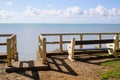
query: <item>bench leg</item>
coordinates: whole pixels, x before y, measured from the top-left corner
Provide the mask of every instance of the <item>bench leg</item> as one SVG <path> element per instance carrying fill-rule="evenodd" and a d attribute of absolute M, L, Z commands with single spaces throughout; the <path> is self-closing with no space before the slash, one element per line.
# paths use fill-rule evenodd
<path fill-rule="evenodd" d="M 117 58 L 118 58 L 116 50 L 112 51 L 114 52 L 114 57 Z"/>
<path fill-rule="evenodd" d="M 74 60 L 75 62 L 74 57 L 74 52 L 69 51 L 68 54 L 68 59 L 73 62 Z"/>
<path fill-rule="evenodd" d="M 108 50 L 108 54 L 111 55 L 115 54 L 114 53 L 113 50 Z"/>
<path fill-rule="evenodd" d="M 74 61 L 75 61 L 71 56 L 70 54 L 68 57 L 69 60 L 73 62 Z"/>
<path fill-rule="evenodd" d="M 117 58 L 117 54 L 116 50 L 108 50 L 108 54 L 112 55 L 116 58 Z"/>

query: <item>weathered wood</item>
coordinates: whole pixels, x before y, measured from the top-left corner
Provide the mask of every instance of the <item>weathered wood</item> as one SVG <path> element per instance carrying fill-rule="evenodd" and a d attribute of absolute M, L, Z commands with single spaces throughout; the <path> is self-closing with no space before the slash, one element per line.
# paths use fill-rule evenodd
<path fill-rule="evenodd" d="M 7 66 L 11 66 L 11 50 L 10 47 L 11 49 L 10 45 L 11 47 L 11 43 L 10 39 L 7 39 Z"/>
<path fill-rule="evenodd" d="M 42 35 L 38 35 L 38 50 L 41 58 L 43 58 L 43 52 L 44 54 L 43 48 L 43 44 L 44 46 L 43 42 L 43 38 L 44 39 Z"/>
<path fill-rule="evenodd" d="M 41 58 L 42 58 L 42 52 L 43 52 L 41 48 L 42 47 L 39 42 L 38 47 L 38 52 Z"/>
<path fill-rule="evenodd" d="M 46 38 L 44 38 L 43 41 L 43 55 L 42 53 L 43 57 L 43 64 L 46 64 L 47 59 L 46 58 Z"/>
<path fill-rule="evenodd" d="M 5 53 L 1 53 L 0 51 L 0 59 L 7 59 L 7 54 Z"/>
<path fill-rule="evenodd" d="M 56 41 L 52 42 L 45 42 L 48 44 L 60 44 L 60 42 Z"/>
<path fill-rule="evenodd" d="M 116 37 L 117 35 L 116 44 L 116 49 L 119 49 L 119 34 L 117 32 Z"/>
<path fill-rule="evenodd" d="M 83 39 L 83 35 L 81 33 L 80 37 L 80 41 L 84 40 Z M 80 45 L 80 49 L 81 48 L 84 46 Z"/>
<path fill-rule="evenodd" d="M 56 41 L 52 42 L 46 42 L 46 44 L 60 44 L 60 42 L 59 41 Z M 62 44 L 70 43 L 70 41 L 62 41 Z"/>
<path fill-rule="evenodd" d="M 8 54 L 1 52 L 0 51 L 0 56 L 6 56 Z"/>
<path fill-rule="evenodd" d="M 72 61 L 74 61 L 74 52 L 75 42 L 75 38 L 72 39 L 70 44 L 68 44 L 68 59 Z"/>
<path fill-rule="evenodd" d="M 95 44 L 100 44 L 112 43 L 112 45 L 110 44 L 112 46 L 108 48 L 105 49 L 108 49 L 108 53 L 112 54 L 111 53 L 111 51 L 116 58 L 117 58 L 116 50 L 117 46 L 116 47 L 117 41 L 116 42 L 117 36 L 115 35 L 114 39 L 110 39 L 98 40 L 87 40 L 79 41 L 75 41 L 75 37 L 74 39 L 73 37 L 70 44 L 68 44 L 68 59 L 72 61 L 74 61 L 74 51 L 78 51 L 83 49 L 75 49 L 75 45 L 82 45 Z"/>
<path fill-rule="evenodd" d="M 13 35 L 14 34 L 0 34 L 0 37 L 9 37 Z"/>
<path fill-rule="evenodd" d="M 42 46 L 43 44 L 43 38 L 45 38 L 41 35 L 38 35 L 38 41 Z"/>
<path fill-rule="evenodd" d="M 5 67 L 6 63 L 2 62 L 4 63 L 0 63 L 0 74 L 4 74 L 5 72 Z"/>
<path fill-rule="evenodd" d="M 0 46 L 6 46 L 8 44 L 6 43 L 0 43 Z"/>
<path fill-rule="evenodd" d="M 62 43 L 63 45 L 62 40 L 62 35 L 60 35 L 60 52 L 64 51 L 63 50 Z"/>
<path fill-rule="evenodd" d="M 105 39 L 103 40 L 89 40 L 79 41 L 75 41 L 75 45 L 82 45 L 85 44 L 83 45 L 92 44 L 102 44 L 109 43 L 113 43 L 114 39 Z"/>
<path fill-rule="evenodd" d="M 102 40 L 102 36 L 103 35 L 99 34 L 99 40 Z M 99 47 L 100 49 L 102 46 L 100 42 Z"/>
<path fill-rule="evenodd" d="M 108 32 L 104 33 L 61 33 L 47 34 L 40 34 L 41 37 L 46 37 L 47 39 L 47 36 L 53 36 L 60 37 L 58 36 L 62 35 L 62 40 L 61 38 L 62 42 L 60 41 L 50 41 L 48 42 L 47 40 L 46 45 L 49 44 L 59 44 L 62 48 L 63 46 L 63 44 L 69 43 L 71 42 L 69 41 L 63 41 L 65 37 L 66 39 L 66 36 L 76 36 L 80 37 L 80 40 L 83 40 L 83 37 L 84 35 L 91 36 L 93 35 L 98 36 L 98 40 L 102 40 L 102 36 L 105 35 L 116 35 L 116 34 L 120 35 L 120 32 Z M 120 40 L 118 38 L 118 41 L 117 46 L 118 46 L 117 50 L 119 50 L 119 44 Z M 101 43 L 98 44 L 100 49 L 101 47 L 102 49 L 102 44 Z M 80 48 L 82 48 L 82 44 L 81 43 Z M 62 44 L 60 44 L 61 42 Z M 103 39 L 104 39 L 104 38 L 103 37 Z M 88 43 L 87 42 L 87 44 L 88 44 Z M 89 44 L 90 44 L 90 43 L 89 42 Z M 96 44 L 96 43 L 95 42 L 95 44 Z"/>
<path fill-rule="evenodd" d="M 105 33 L 60 33 L 48 34 L 40 34 L 43 36 L 57 36 L 61 35 L 61 34 L 66 36 L 67 35 L 100 35 L 98 34 L 105 35 L 115 35 L 116 33 L 120 34 L 120 32 L 110 32 L 112 33 L 108 32 L 110 33 L 106 32 L 107 33 L 103 32 Z"/>

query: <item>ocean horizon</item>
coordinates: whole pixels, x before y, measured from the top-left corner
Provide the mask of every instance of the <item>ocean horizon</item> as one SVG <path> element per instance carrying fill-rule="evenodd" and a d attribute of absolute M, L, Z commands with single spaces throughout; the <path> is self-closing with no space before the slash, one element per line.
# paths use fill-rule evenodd
<path fill-rule="evenodd" d="M 48 33 L 46 34 L 53 33 L 91 33 L 108 32 L 120 32 L 120 24 L 47 24 L 31 23 L 0 23 L 0 34 L 16 34 L 17 36 L 17 47 L 19 55 L 19 59 L 22 60 L 35 60 L 36 58 L 36 54 L 38 47 L 38 34 L 43 34 Z M 5 51 L 5 47 L 1 47 L 0 52 Z M 4 38 L 3 40 L 1 36 L 1 41 L 0 42 L 4 42 L 5 39 Z"/>

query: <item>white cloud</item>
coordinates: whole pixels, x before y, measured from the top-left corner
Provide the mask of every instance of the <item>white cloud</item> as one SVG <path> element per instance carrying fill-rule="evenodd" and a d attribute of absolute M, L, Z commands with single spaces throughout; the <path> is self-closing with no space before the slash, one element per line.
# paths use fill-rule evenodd
<path fill-rule="evenodd" d="M 120 9 L 112 8 L 113 9 L 109 10 L 109 15 L 112 16 L 120 16 Z"/>
<path fill-rule="evenodd" d="M 62 11 L 60 10 L 54 9 L 50 9 L 52 10 L 45 10 L 41 11 L 41 14 L 51 16 L 58 16 L 62 14 Z"/>
<path fill-rule="evenodd" d="M 64 14 L 66 14 L 70 16 L 71 15 L 82 15 L 83 13 L 83 12 L 78 6 L 75 6 L 67 8 L 64 12 Z"/>
<path fill-rule="evenodd" d="M 10 12 L 6 10 L 0 10 L 0 18 L 8 18 L 12 16 Z"/>
<path fill-rule="evenodd" d="M 73 16 L 86 16 L 84 15 L 91 16 L 97 16 L 95 17 L 100 16 L 116 16 L 120 15 L 120 9 L 113 8 L 111 9 L 110 10 L 105 8 L 104 6 L 99 5 L 95 8 L 91 8 L 87 10 L 84 10 L 78 7 L 79 6 L 68 7 L 68 8 L 64 10 L 54 9 L 43 10 L 36 8 L 35 8 L 31 6 L 27 6 L 26 10 L 24 12 L 25 15 L 32 16 L 46 15 L 47 16 L 64 16 L 62 17 L 66 16 L 70 16 L 68 17 Z"/>
<path fill-rule="evenodd" d="M 40 22 L 45 23 L 46 21 L 46 23 L 50 22 L 55 23 L 66 23 L 64 22 L 70 23 L 68 22 L 73 23 L 85 23 L 89 22 L 93 23 L 98 22 L 104 22 L 102 23 L 107 22 L 105 23 L 109 22 L 113 22 L 112 23 L 116 22 L 120 23 L 120 9 L 115 8 L 109 9 L 108 9 L 101 5 L 96 6 L 95 8 L 91 8 L 86 10 L 82 9 L 81 8 L 77 6 L 69 7 L 63 10 L 58 9 L 54 9 L 50 8 L 50 9 L 43 10 L 39 8 L 35 8 L 35 7 L 28 5 L 30 6 L 27 6 L 25 10 L 20 12 L 13 12 L 15 13 L 5 10 L 0 10 L 0 22 L 4 22 L 2 20 L 2 18 L 6 19 L 6 21 L 4 20 L 5 22 L 9 21 L 7 22 L 25 22 L 42 23 Z"/>
<path fill-rule="evenodd" d="M 40 9 L 35 8 L 31 6 L 27 6 L 26 10 L 22 13 L 28 16 L 35 16 L 39 15 L 40 11 Z"/>
<path fill-rule="evenodd" d="M 4 4 L 9 5 L 13 5 L 13 2 L 10 2 L 8 1 Z"/>
<path fill-rule="evenodd" d="M 57 9 L 43 10 L 38 9 L 31 6 L 27 6 L 27 7 L 23 14 L 30 16 L 38 16 L 43 15 L 52 16 L 56 16 L 62 14 L 62 11 Z"/>
<path fill-rule="evenodd" d="M 92 8 L 85 12 L 85 14 L 86 14 L 93 16 L 107 16 L 108 14 L 108 13 L 107 9 L 100 5 L 99 4 L 96 8 Z"/>

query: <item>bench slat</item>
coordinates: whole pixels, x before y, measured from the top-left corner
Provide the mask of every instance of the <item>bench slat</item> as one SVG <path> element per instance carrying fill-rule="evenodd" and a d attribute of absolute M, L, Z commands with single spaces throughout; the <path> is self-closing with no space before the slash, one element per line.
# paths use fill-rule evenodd
<path fill-rule="evenodd" d="M 114 42 L 114 39 L 105 39 L 103 40 L 89 40 L 79 41 L 75 41 L 75 45 L 82 45 L 85 44 L 83 45 L 92 44 L 99 44 L 112 43 Z"/>
<path fill-rule="evenodd" d="M 110 48 L 89 48 L 87 49 L 74 49 L 74 51 L 86 51 L 99 50 L 113 50 Z"/>

